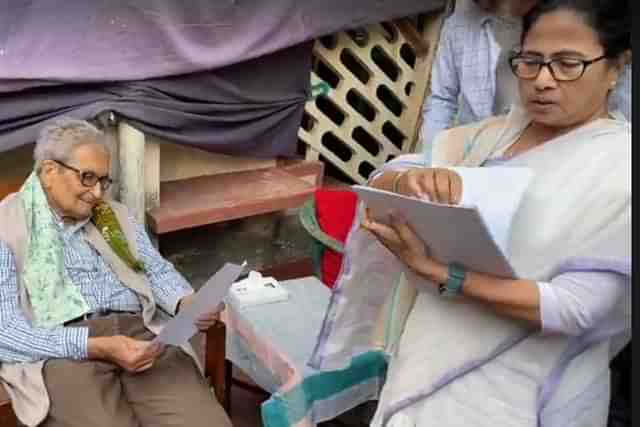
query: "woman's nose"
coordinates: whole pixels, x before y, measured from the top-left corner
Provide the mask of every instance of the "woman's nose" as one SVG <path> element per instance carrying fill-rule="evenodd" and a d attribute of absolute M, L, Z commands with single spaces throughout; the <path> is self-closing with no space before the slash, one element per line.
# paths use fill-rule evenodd
<path fill-rule="evenodd" d="M 553 75 L 551 70 L 549 66 L 542 66 L 534 83 L 536 89 L 541 90 L 553 88 L 557 87 L 557 82 Z"/>

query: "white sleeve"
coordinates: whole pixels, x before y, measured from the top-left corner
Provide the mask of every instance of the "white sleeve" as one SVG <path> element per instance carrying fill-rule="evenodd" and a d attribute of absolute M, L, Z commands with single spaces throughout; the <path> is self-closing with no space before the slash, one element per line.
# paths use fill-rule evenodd
<path fill-rule="evenodd" d="M 563 274 L 553 279 L 551 283 L 543 282 L 538 283 L 540 295 L 540 308 L 543 332 L 577 336 L 595 328 L 611 315 L 613 310 L 624 295 L 629 281 L 623 276 L 615 273 L 605 272 L 572 272 Z"/>

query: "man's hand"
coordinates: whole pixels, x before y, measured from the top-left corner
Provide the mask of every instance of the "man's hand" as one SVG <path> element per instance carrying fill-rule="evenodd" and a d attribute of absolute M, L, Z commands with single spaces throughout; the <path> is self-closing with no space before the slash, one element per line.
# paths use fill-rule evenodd
<path fill-rule="evenodd" d="M 154 344 L 148 341 L 142 341 L 120 335 L 116 336 L 89 338 L 89 358 L 95 360 L 104 360 L 112 363 L 131 373 L 138 373 L 149 369 L 164 350 L 164 346 L 160 344 Z"/>
<path fill-rule="evenodd" d="M 224 303 L 220 303 L 215 309 L 210 312 L 204 314 L 197 319 L 196 320 L 195 325 L 199 331 L 204 332 L 206 331 L 218 321 L 220 317 L 219 314 L 225 307 Z M 179 310 L 184 310 L 192 302 L 193 294 L 182 298 L 179 304 Z"/>

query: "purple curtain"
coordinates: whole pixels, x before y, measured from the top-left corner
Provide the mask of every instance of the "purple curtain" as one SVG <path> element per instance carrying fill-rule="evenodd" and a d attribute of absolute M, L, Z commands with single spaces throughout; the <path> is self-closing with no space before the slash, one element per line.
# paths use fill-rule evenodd
<path fill-rule="evenodd" d="M 444 6 L 446 0 L 191 0 L 187 2 L 163 0 L 50 0 L 46 1 L 0 0 L 0 152 L 33 142 L 42 123 L 63 114 L 86 119 L 108 109 L 132 121 L 145 132 L 222 153 L 267 156 L 293 154 L 305 101 L 309 95 L 311 39 L 347 28 L 433 10 Z"/>

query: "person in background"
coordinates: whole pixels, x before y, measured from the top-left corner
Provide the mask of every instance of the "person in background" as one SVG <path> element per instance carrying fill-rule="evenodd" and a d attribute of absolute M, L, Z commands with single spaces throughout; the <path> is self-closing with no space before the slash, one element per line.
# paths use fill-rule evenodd
<path fill-rule="evenodd" d="M 110 153 L 103 133 L 86 121 L 62 118 L 42 130 L 34 151 L 35 169 L 19 191 L 0 201 L 0 386 L 5 386 L 18 419 L 27 427 L 90 427 L 232 426 L 229 418 L 215 398 L 202 374 L 199 361 L 191 346 L 165 346 L 151 342 L 171 317 L 193 302 L 193 288 L 152 245 L 142 225 L 138 224 L 124 205 L 102 198 L 110 185 Z M 203 332 L 216 322 L 218 308 L 198 318 L 195 326 Z"/>
<path fill-rule="evenodd" d="M 522 30 L 522 18 L 539 0 L 470 0 L 462 1 L 458 0 L 453 14 L 445 20 L 432 70 L 431 93 L 424 104 L 421 133 L 423 152 L 429 165 L 434 138 L 439 132 L 455 125 L 462 125 L 483 120 L 489 117 L 506 114 L 513 104 L 519 103 L 517 81 L 509 68 L 509 56 L 519 47 Z M 618 85 L 610 98 L 610 110 L 620 110 L 628 121 L 631 113 L 631 75 L 630 56 L 629 63 L 618 81 Z"/>

